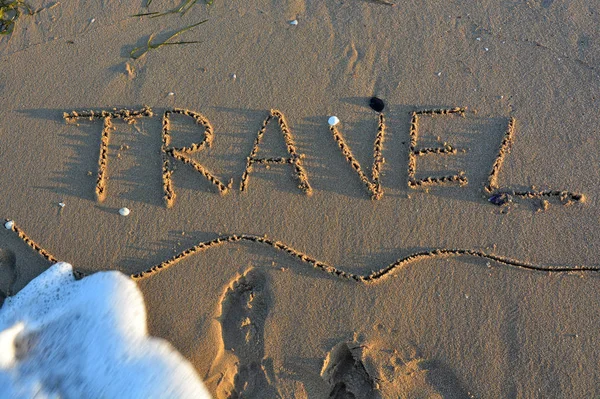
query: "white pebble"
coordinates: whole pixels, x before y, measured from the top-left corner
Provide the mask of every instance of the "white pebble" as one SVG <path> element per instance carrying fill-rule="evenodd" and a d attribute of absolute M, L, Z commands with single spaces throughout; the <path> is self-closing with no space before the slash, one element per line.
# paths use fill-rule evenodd
<path fill-rule="evenodd" d="M 231 76 L 234 81 L 237 77 L 237 76 L 234 72 Z"/>
<path fill-rule="evenodd" d="M 174 92 L 170 92 L 169 91 L 168 96 L 173 96 L 176 94 Z"/>
<path fill-rule="evenodd" d="M 436 74 L 439 78 L 440 77 L 442 73 L 441 72 L 437 72 Z"/>
<path fill-rule="evenodd" d="M 90 21 L 90 23 L 94 23 L 95 22 L 95 18 L 92 18 Z"/>
<path fill-rule="evenodd" d="M 328 120 L 328 124 L 331 126 L 333 126 L 337 125 L 340 121 L 337 116 L 330 116 Z"/>
<path fill-rule="evenodd" d="M 4 225 L 4 226 L 7 230 L 11 230 L 12 229 L 14 225 L 14 221 L 10 220 L 8 220 Z"/>
<path fill-rule="evenodd" d="M 487 48 L 484 48 L 486 52 L 489 51 L 489 48 L 485 47 Z"/>
<path fill-rule="evenodd" d="M 58 205 L 62 208 L 64 208 L 66 204 L 62 202 L 59 202 Z"/>
<path fill-rule="evenodd" d="M 123 216 L 128 216 L 130 214 L 130 210 L 126 207 L 124 207 L 119 210 L 119 214 Z"/>
<path fill-rule="evenodd" d="M 290 20 L 289 24 L 294 26 L 298 25 L 298 20 L 296 19 L 291 21 Z"/>
<path fill-rule="evenodd" d="M 479 37 L 476 38 L 477 41 L 481 41 L 481 38 Z"/>

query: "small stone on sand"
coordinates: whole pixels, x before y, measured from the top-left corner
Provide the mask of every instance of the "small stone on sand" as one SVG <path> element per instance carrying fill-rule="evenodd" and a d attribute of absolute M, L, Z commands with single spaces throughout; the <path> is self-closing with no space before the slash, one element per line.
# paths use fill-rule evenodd
<path fill-rule="evenodd" d="M 369 102 L 370 107 L 377 112 L 382 112 L 385 107 L 385 103 L 380 98 L 376 97 L 372 97 Z"/>

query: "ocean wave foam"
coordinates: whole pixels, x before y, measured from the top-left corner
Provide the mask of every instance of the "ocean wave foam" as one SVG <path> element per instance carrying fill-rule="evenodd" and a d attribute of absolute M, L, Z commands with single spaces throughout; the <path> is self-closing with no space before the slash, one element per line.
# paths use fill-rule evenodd
<path fill-rule="evenodd" d="M 70 264 L 61 262 L 54 265 L 31 282 L 15 296 L 7 298 L 0 310 L 0 398 L 211 398 L 192 366 L 166 341 L 148 335 L 143 297 L 134 281 L 117 271 L 99 272 L 76 282 Z"/>

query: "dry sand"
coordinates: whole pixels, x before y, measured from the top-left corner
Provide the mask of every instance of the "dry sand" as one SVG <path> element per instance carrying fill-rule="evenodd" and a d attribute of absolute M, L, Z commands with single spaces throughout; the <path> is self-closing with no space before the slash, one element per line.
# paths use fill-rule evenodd
<path fill-rule="evenodd" d="M 412 1 L 390 6 L 377 1 L 216 1 L 210 6 L 196 4 L 183 17 L 133 18 L 129 15 L 147 11 L 141 1 L 119 2 L 32 2 L 39 14 L 20 17 L 13 34 L 0 40 L 0 214 L 11 219 L 52 254 L 87 273 L 113 268 L 134 275 L 199 243 L 230 234 L 264 235 L 346 272 L 364 276 L 414 252 L 450 247 L 479 251 L 548 267 L 600 267 L 596 254 L 600 249 L 599 128 L 600 4 L 585 0 L 477 1 Z M 600 281 L 596 272 L 551 273 L 527 270 L 476 257 L 434 257 L 409 264 L 370 284 L 326 274 L 274 247 L 248 240 L 207 249 L 139 282 L 148 307 L 150 333 L 168 339 L 196 368 L 215 397 L 272 397 L 295 398 L 353 397 L 599 397 Z M 170 157 L 175 200 L 169 209 L 162 196 L 161 115 L 176 106 L 204 114 L 214 129 L 213 145 L 190 156 L 230 188 L 225 195 L 192 167 Z M 254 166 L 244 193 L 238 189 L 256 136 L 271 108 L 284 113 L 312 190 L 311 197 L 299 189 L 292 165 Z M 422 109 L 468 107 L 465 116 L 420 117 L 418 148 L 442 146 L 446 142 L 459 150 L 455 155 L 428 155 L 417 158 L 416 179 L 464 172 L 469 184 L 408 188 L 411 113 Z M 565 190 L 586 195 L 586 202 L 565 206 L 558 200 L 520 199 L 502 208 L 488 203 L 484 188 L 511 118 L 515 120 L 514 139 L 498 175 L 498 187 L 513 190 Z M 0 290 L 16 292 L 50 264 L 9 231 L 0 232 Z M 384 99 L 386 131 L 381 176 L 382 199 L 376 200 L 345 159 L 326 123 L 330 114 L 340 117 L 339 129 L 366 176 L 370 179 L 379 116 L 367 106 L 372 94 Z M 114 118 L 108 148 L 105 200 L 98 202 L 95 193 L 103 121 L 65 122 L 63 111 L 137 109 L 149 105 L 156 115 L 129 124 Z M 128 54 L 155 32 L 158 39 L 205 19 L 209 20 L 176 38 L 200 43 L 162 47 L 132 61 Z M 170 134 L 174 148 L 201 142 L 204 132 L 188 116 L 172 115 Z M 257 157 L 290 157 L 275 119 L 267 127 Z M 167 10 L 181 3 L 154 0 L 149 11 Z M 124 205 L 132 211 L 126 218 L 117 213 Z"/>

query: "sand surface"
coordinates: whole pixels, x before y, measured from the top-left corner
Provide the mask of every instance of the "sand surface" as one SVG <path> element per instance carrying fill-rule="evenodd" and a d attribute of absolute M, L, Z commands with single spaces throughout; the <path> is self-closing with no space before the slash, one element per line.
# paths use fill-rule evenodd
<path fill-rule="evenodd" d="M 12 35 L 0 38 L 0 212 L 56 257 L 86 273 L 113 268 L 134 275 L 199 243 L 232 234 L 263 235 L 348 273 L 366 275 L 412 253 L 440 248 L 469 249 L 547 267 L 600 267 L 600 170 L 599 133 L 600 4 L 595 1 L 407 1 L 393 7 L 374 0 L 316 1 L 215 0 L 212 5 L 196 4 L 185 14 L 153 18 L 129 17 L 147 11 L 143 1 L 35 2 L 36 15 L 20 17 Z M 169 340 L 196 368 L 215 397 L 387 397 L 566 398 L 599 396 L 600 280 L 596 272 L 552 273 L 528 270 L 468 256 L 427 258 L 400 268 L 369 284 L 325 273 L 275 247 L 251 241 L 237 241 L 203 250 L 138 283 L 147 304 L 150 333 Z M 204 115 L 214 129 L 213 145 L 189 155 L 230 188 L 224 195 L 195 169 L 170 157 L 175 201 L 167 208 L 163 197 L 162 114 L 178 106 Z M 309 196 L 299 188 L 292 165 L 255 165 L 243 193 L 239 185 L 259 129 L 272 108 L 284 113 L 313 193 Z M 16 292 L 50 265 L 11 231 L 0 231 L 0 290 Z M 367 104 L 373 94 L 385 100 L 385 137 L 381 175 L 382 198 L 376 201 L 341 152 L 326 122 L 331 114 L 341 119 L 339 130 L 369 179 L 379 116 Z M 511 190 L 564 190 L 585 195 L 585 202 L 565 206 L 560 200 L 518 199 L 503 208 L 489 203 L 484 188 L 512 117 L 515 136 L 497 177 L 499 187 Z M 458 153 L 418 156 L 416 178 L 464 173 L 469 184 L 432 185 L 428 188 L 410 188 L 408 170 L 412 111 L 466 107 L 465 115 L 421 116 L 417 148 L 453 146 Z M 108 148 L 105 199 L 98 202 L 95 193 L 103 120 L 65 122 L 64 111 L 139 109 L 146 104 L 155 114 L 130 123 L 114 118 Z M 171 115 L 171 146 L 182 147 L 203 141 L 203 128 L 186 115 Z M 128 54 L 155 33 L 157 41 L 204 18 L 208 21 L 175 38 L 199 43 L 160 47 L 133 61 Z M 257 157 L 290 157 L 275 118 L 266 129 Z M 164 11 L 182 3 L 154 0 L 149 11 Z M 118 215 L 123 206 L 132 210 L 128 217 Z"/>

